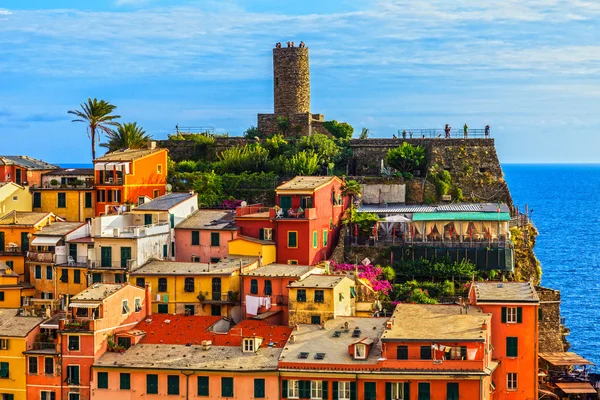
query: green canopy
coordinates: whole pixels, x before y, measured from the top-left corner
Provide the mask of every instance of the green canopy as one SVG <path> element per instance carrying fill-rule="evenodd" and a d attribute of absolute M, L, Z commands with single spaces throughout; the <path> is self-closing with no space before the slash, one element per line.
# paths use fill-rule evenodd
<path fill-rule="evenodd" d="M 510 221 L 511 218 L 509 213 L 503 212 L 498 213 L 496 212 L 434 212 L 430 213 L 414 213 L 412 220 L 415 221 Z"/>

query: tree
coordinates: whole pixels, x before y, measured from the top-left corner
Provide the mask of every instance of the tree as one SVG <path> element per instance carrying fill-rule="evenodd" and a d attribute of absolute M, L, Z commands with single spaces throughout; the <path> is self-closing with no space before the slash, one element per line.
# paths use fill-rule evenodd
<path fill-rule="evenodd" d="M 285 167 L 288 174 L 296 176 L 298 175 L 303 176 L 309 176 L 314 174 L 318 171 L 319 167 L 319 160 L 318 155 L 310 151 L 301 151 L 296 154 L 290 157 L 287 161 Z"/>
<path fill-rule="evenodd" d="M 98 129 L 107 134 L 113 130 L 109 126 L 117 126 L 119 125 L 115 120 L 120 118 L 120 116 L 111 114 L 117 107 L 105 101 L 88 98 L 87 103 L 80 104 L 81 110 L 71 110 L 67 113 L 75 115 L 79 118 L 72 120 L 72 122 L 83 122 L 87 124 L 88 134 L 92 142 L 92 159 L 95 159 L 96 143 L 96 134 Z"/>
<path fill-rule="evenodd" d="M 388 151 L 386 158 L 387 164 L 401 172 L 410 172 L 425 165 L 425 149 L 421 146 L 415 146 L 403 141 L 402 145 L 394 149 Z"/>
<path fill-rule="evenodd" d="M 320 164 L 325 165 L 335 161 L 340 152 L 340 149 L 333 140 L 326 135 L 318 133 L 311 136 L 303 136 L 298 143 L 298 150 L 300 151 L 305 150 L 314 152 L 318 157 Z"/>
<path fill-rule="evenodd" d="M 108 142 L 100 144 L 100 146 L 108 149 L 108 153 L 122 149 L 137 149 L 146 148 L 151 138 L 142 127 L 133 122 L 134 123 L 126 123 L 119 125 L 116 131 L 111 130 L 107 134 Z"/>
<path fill-rule="evenodd" d="M 361 133 L 359 135 L 359 139 L 363 140 L 368 138 L 371 134 L 369 129 L 367 128 L 362 128 Z"/>
<path fill-rule="evenodd" d="M 289 119 L 286 117 L 278 117 L 277 120 L 277 125 L 280 132 L 285 136 L 287 136 L 287 134 L 291 126 L 290 123 Z"/>
<path fill-rule="evenodd" d="M 340 140 L 347 140 L 351 139 L 354 131 L 353 127 L 347 123 L 343 122 L 339 122 L 335 120 L 331 120 L 333 121 L 328 121 L 324 122 L 324 126 L 331 135 Z"/>

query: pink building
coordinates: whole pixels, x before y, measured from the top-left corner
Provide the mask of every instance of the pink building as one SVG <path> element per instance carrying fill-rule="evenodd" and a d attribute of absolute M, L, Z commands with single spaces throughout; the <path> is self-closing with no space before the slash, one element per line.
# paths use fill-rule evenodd
<path fill-rule="evenodd" d="M 228 256 L 228 242 L 237 237 L 237 230 L 234 219 L 234 213 L 220 210 L 198 210 L 176 226 L 175 231 L 176 261 L 209 263 L 215 263 Z"/>

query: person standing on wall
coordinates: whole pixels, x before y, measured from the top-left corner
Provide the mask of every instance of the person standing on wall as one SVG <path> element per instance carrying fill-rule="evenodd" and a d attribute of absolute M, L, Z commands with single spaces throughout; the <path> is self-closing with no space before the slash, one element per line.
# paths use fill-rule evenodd
<path fill-rule="evenodd" d="M 468 129 L 469 129 L 467 124 L 465 123 L 463 128 L 464 130 L 464 138 L 466 139 L 468 136 Z"/>
<path fill-rule="evenodd" d="M 451 126 L 450 128 L 449 124 L 446 124 L 444 131 L 445 129 L 445 136 L 446 138 L 450 138 Z"/>
<path fill-rule="evenodd" d="M 485 126 L 485 138 L 489 138 L 490 130 L 490 126 L 489 124 Z"/>

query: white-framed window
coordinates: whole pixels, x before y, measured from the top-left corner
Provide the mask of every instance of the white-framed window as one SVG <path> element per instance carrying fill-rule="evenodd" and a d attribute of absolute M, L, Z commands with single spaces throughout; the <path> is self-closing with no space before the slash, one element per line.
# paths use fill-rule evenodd
<path fill-rule="evenodd" d="M 130 309 L 128 305 L 128 300 L 122 300 L 122 314 L 125 315 L 129 313 L 130 311 Z"/>
<path fill-rule="evenodd" d="M 7 339 L 0 339 L 0 349 L 5 350 L 7 350 L 9 347 L 9 340 Z"/>
<path fill-rule="evenodd" d="M 272 228 L 264 228 L 264 240 L 272 240 Z"/>
<path fill-rule="evenodd" d="M 357 359 L 365 359 L 366 357 L 366 345 L 364 344 L 362 344 L 358 343 L 360 344 L 355 344 L 354 349 L 354 358 Z"/>
<path fill-rule="evenodd" d="M 71 335 L 69 336 L 68 337 L 68 350 L 73 351 L 80 351 L 80 338 L 79 336 Z"/>
<path fill-rule="evenodd" d="M 517 373 L 507 373 L 507 390 L 510 391 L 516 391 L 518 386 L 517 377 Z"/>
<path fill-rule="evenodd" d="M 311 381 L 311 399 L 322 399 L 323 382 L 321 381 Z"/>
<path fill-rule="evenodd" d="M 296 399 L 299 398 L 299 381 L 297 380 L 289 380 L 288 385 L 288 398 Z"/>
<path fill-rule="evenodd" d="M 68 365 L 67 368 L 67 384 L 71 386 L 79 386 L 80 384 L 80 366 L 78 365 Z"/>
<path fill-rule="evenodd" d="M 506 322 L 509 323 L 517 323 L 517 307 L 507 307 L 506 312 Z"/>
<path fill-rule="evenodd" d="M 405 400 L 404 395 L 404 383 L 400 382 L 392 382 L 391 385 L 391 399 L 394 400 Z"/>
<path fill-rule="evenodd" d="M 54 400 L 56 399 L 56 395 L 54 391 L 40 391 L 40 400 Z"/>
<path fill-rule="evenodd" d="M 243 341 L 243 352 L 254 352 L 254 339 L 252 338 L 244 338 Z"/>
<path fill-rule="evenodd" d="M 140 312 L 142 308 L 141 298 L 137 297 L 134 300 L 134 308 L 135 312 Z"/>
<path fill-rule="evenodd" d="M 341 400 L 350 400 L 350 382 L 348 381 L 341 381 L 339 382 L 338 383 L 338 399 Z"/>

